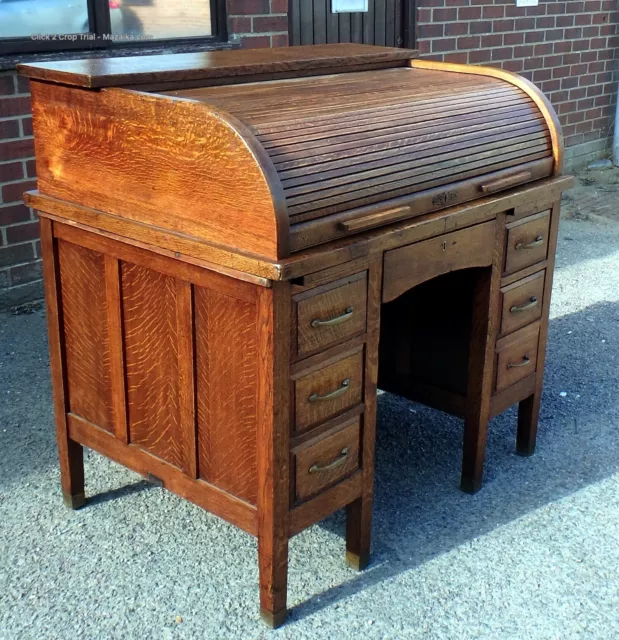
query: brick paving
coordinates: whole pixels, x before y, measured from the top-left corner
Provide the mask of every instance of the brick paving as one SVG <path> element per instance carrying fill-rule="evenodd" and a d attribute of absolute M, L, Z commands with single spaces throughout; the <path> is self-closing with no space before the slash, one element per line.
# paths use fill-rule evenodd
<path fill-rule="evenodd" d="M 576 183 L 574 188 L 565 194 L 563 201 L 563 215 L 569 218 L 586 219 L 600 217 L 619 222 L 619 167 L 610 169 L 580 172 L 576 177 Z"/>

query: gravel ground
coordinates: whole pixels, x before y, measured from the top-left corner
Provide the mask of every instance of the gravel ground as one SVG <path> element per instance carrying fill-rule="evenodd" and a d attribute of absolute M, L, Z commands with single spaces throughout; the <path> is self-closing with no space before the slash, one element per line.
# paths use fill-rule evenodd
<path fill-rule="evenodd" d="M 360 575 L 344 566 L 344 519 L 339 513 L 293 539 L 290 554 L 289 604 L 294 607 L 289 624 L 276 632 L 267 631 L 258 620 L 256 541 L 242 532 L 91 452 L 86 459 L 87 488 L 92 504 L 75 513 L 62 507 L 54 442 L 52 408 L 43 311 L 21 316 L 0 316 L 0 441 L 0 639 L 92 638 L 282 638 L 491 638 L 618 638 L 619 630 L 619 223 L 566 219 L 562 224 L 550 328 L 549 352 L 537 454 L 529 459 L 514 455 L 515 413 L 513 409 L 494 420 L 490 428 L 485 488 L 471 497 L 459 492 L 461 422 L 386 394 L 380 397 L 373 563 Z"/>

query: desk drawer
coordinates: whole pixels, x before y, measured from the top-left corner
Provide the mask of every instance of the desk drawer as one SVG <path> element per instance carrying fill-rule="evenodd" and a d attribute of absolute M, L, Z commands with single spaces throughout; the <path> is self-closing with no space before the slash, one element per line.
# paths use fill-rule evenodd
<path fill-rule="evenodd" d="M 306 443 L 293 451 L 295 482 L 295 501 L 301 501 L 319 492 L 349 475 L 359 468 L 360 439 L 361 435 L 360 418 L 357 417 L 354 422 L 334 433 L 324 434 Z"/>
<path fill-rule="evenodd" d="M 325 348 L 334 343 L 365 330 L 366 326 L 367 284 L 367 273 L 363 272 L 306 292 L 295 298 L 297 317 L 297 343 L 298 355 L 304 355 Z"/>
<path fill-rule="evenodd" d="M 545 274 L 545 270 L 517 282 L 501 290 L 502 302 L 501 334 L 508 334 L 539 319 L 542 314 Z"/>
<path fill-rule="evenodd" d="M 306 430 L 313 425 L 323 421 L 361 402 L 362 398 L 363 370 L 363 355 L 362 350 L 300 378 L 295 383 L 295 399 L 296 431 L 301 432 Z"/>
<path fill-rule="evenodd" d="M 501 391 L 512 385 L 536 371 L 539 336 L 539 326 L 526 327 L 508 338 L 504 345 L 497 352 L 496 392 Z"/>
<path fill-rule="evenodd" d="M 505 273 L 512 273 L 546 259 L 548 247 L 550 218 L 550 211 L 546 211 L 518 222 L 508 225 Z"/>
<path fill-rule="evenodd" d="M 495 242 L 496 225 L 494 220 L 395 249 L 386 251 L 384 255 L 383 288 L 382 302 L 389 302 L 421 283 L 448 272 L 466 268 L 488 266 L 492 264 Z"/>

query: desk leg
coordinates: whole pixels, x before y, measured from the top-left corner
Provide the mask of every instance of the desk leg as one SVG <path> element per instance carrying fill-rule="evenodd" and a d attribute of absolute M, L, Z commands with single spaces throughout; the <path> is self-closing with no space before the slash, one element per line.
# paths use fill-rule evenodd
<path fill-rule="evenodd" d="M 347 506 L 346 515 L 346 562 L 354 570 L 361 571 L 369 564 L 371 539 L 372 496 L 359 498 Z"/>
<path fill-rule="evenodd" d="M 537 392 L 519 403 L 518 414 L 517 445 L 517 454 L 525 456 L 530 456 L 535 452 L 538 420 L 540 408 L 541 393 Z"/>
<path fill-rule="evenodd" d="M 370 557 L 374 475 L 374 460 L 376 429 L 377 387 L 379 351 L 382 272 L 382 259 L 372 262 L 369 266 L 368 293 L 368 332 L 366 344 L 365 375 L 365 386 L 364 390 L 365 408 L 363 423 L 362 463 L 363 475 L 362 495 L 346 507 L 346 560 L 349 566 L 356 570 L 362 570 L 368 565 Z"/>
<path fill-rule="evenodd" d="M 288 282 L 274 282 L 272 289 L 258 288 L 258 352 L 260 360 L 258 380 L 257 409 L 257 466 L 258 488 L 257 502 L 258 518 L 258 552 L 260 591 L 260 610 L 262 619 L 272 628 L 280 626 L 286 619 L 288 555 L 289 467 L 290 384 L 289 371 L 290 343 L 290 287 Z"/>
<path fill-rule="evenodd" d="M 64 503 L 70 508 L 77 509 L 85 505 L 83 450 L 82 446 L 68 437 L 66 414 L 67 408 L 64 351 L 64 334 L 62 330 L 62 315 L 57 245 L 53 235 L 53 222 L 42 216 L 40 221 L 46 305 L 55 418 L 62 490 Z"/>
<path fill-rule="evenodd" d="M 483 471 L 488 425 L 490 417 L 490 408 L 495 352 L 496 328 L 499 312 L 499 295 L 505 231 L 503 215 L 497 219 L 497 236 L 492 267 L 484 270 L 475 287 L 470 350 L 469 355 L 468 380 L 465 416 L 461 489 L 468 493 L 475 493 L 481 489 L 483 480 Z"/>

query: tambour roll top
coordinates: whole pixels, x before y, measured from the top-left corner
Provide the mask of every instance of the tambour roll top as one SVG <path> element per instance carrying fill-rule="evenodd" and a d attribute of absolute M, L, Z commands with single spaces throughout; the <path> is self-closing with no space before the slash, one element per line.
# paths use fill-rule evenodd
<path fill-rule="evenodd" d="M 152 87 L 134 79 L 135 87 L 96 91 L 63 87 L 65 94 L 53 98 L 33 86 L 35 130 L 59 125 L 67 131 L 62 140 L 66 145 L 72 132 L 75 140 L 68 151 L 49 149 L 47 166 L 39 168 L 41 191 L 122 217 L 153 224 L 279 260 L 293 252 L 393 222 L 487 196 L 495 192 L 560 173 L 562 141 L 555 115 L 546 99 L 523 78 L 498 70 L 411 60 L 411 51 L 405 60 L 401 50 L 361 47 L 364 52 L 394 52 L 392 60 L 349 62 L 348 69 L 339 58 L 335 69 L 287 70 L 286 76 L 314 74 L 309 77 L 281 77 L 281 70 L 254 70 L 249 82 L 213 86 L 210 78 L 187 81 L 148 78 Z M 102 191 L 99 201 L 67 183 L 79 175 L 73 162 L 86 163 L 103 148 L 114 161 L 99 168 L 106 176 L 127 186 L 133 173 L 135 201 L 118 202 Z M 153 133 L 146 148 L 132 149 L 132 132 L 148 123 Z M 74 142 L 88 133 L 95 143 L 83 150 Z M 178 206 L 174 192 L 185 190 L 185 206 Z M 69 113 L 77 106 L 91 112 L 88 116 Z M 75 97 L 75 92 L 91 94 L 89 101 Z M 164 217 L 155 216 L 155 207 L 165 208 Z M 35 76 L 38 67 L 31 67 L 28 75 Z M 131 106 L 131 99 L 142 104 L 141 108 Z M 68 100 L 64 111 L 59 99 Z M 246 52 L 221 52 L 230 56 Z"/>

